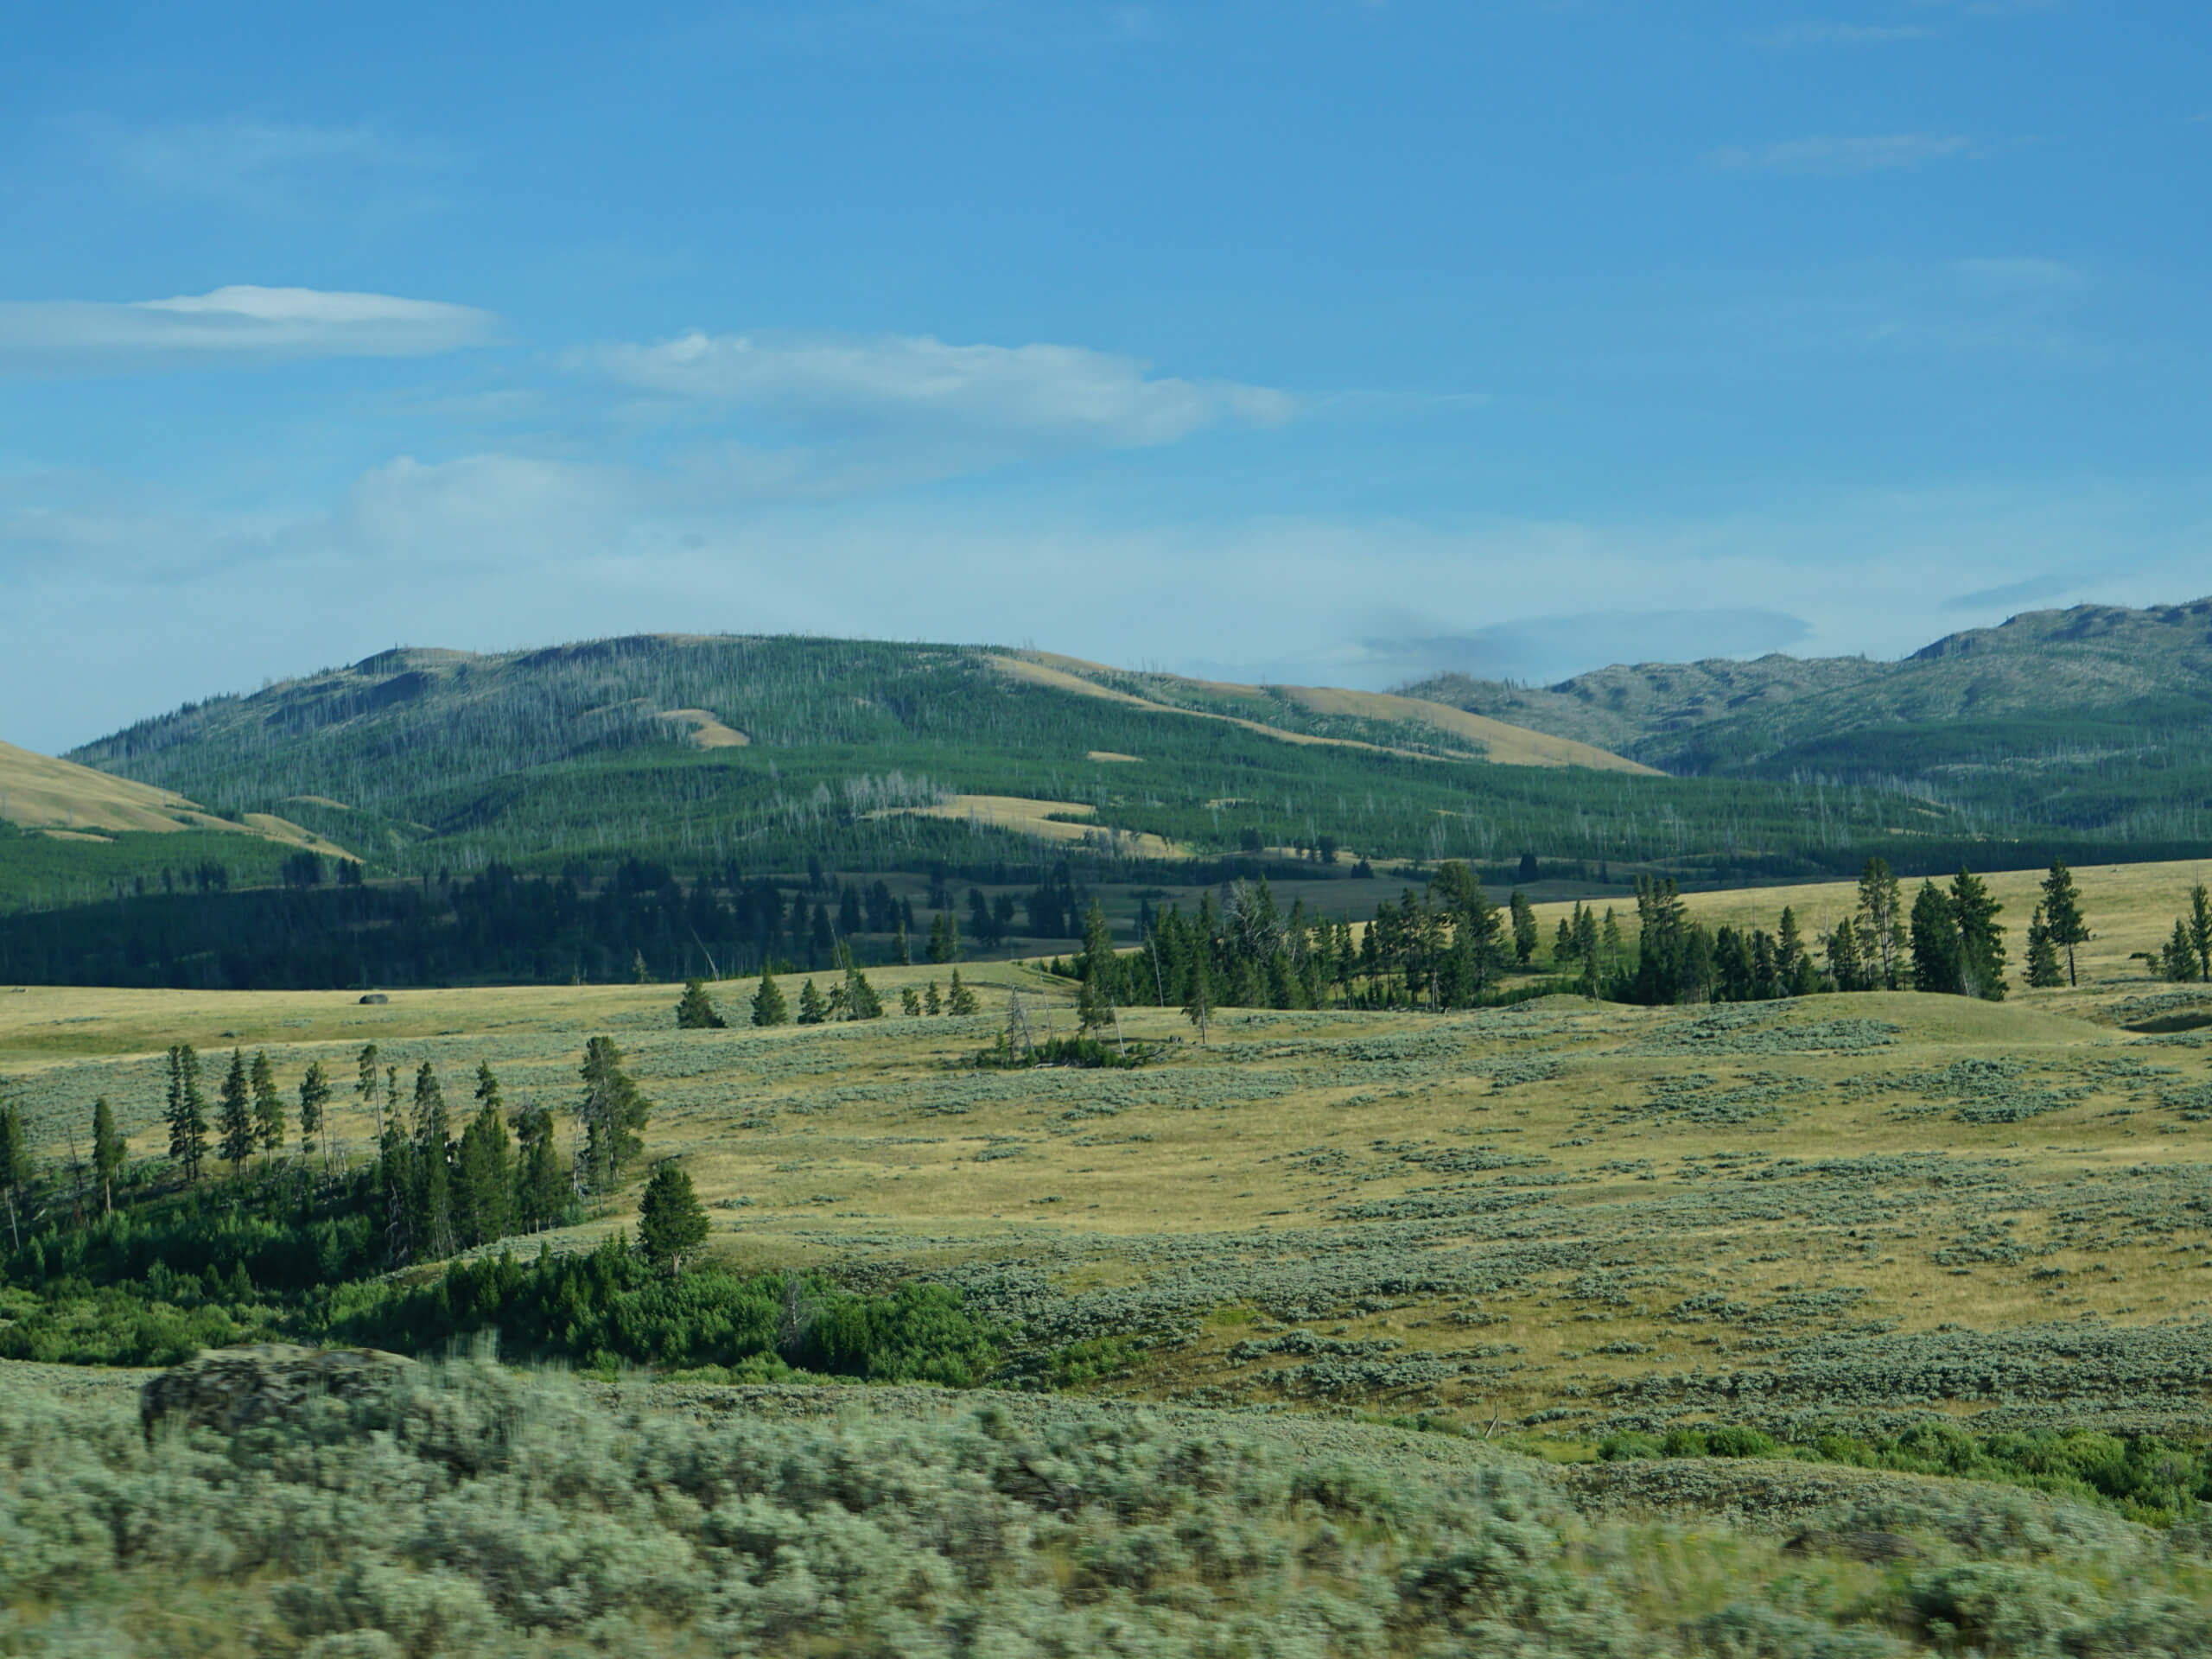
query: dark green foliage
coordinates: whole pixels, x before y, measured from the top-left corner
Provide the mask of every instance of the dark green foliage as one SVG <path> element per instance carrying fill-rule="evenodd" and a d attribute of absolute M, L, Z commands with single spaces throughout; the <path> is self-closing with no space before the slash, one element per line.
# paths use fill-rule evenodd
<path fill-rule="evenodd" d="M 623 1067 L 621 1052 L 610 1037 L 590 1038 L 580 1073 L 585 1090 L 577 1110 L 586 1133 L 585 1170 L 594 1192 L 608 1193 L 617 1186 L 624 1166 L 643 1150 L 640 1132 L 649 1119 L 650 1105 Z"/>
<path fill-rule="evenodd" d="M 1147 1044 L 1133 1042 L 1124 1046 L 1085 1036 L 1049 1039 L 1024 1050 L 1012 1047 L 1002 1032 L 994 1046 L 976 1056 L 975 1065 L 984 1069 L 1009 1070 L 1032 1067 L 1057 1066 L 1086 1069 L 1135 1069 L 1158 1058 L 1157 1051 Z"/>
<path fill-rule="evenodd" d="M 689 1173 L 671 1161 L 657 1166 L 640 1197 L 638 1235 L 639 1249 L 647 1261 L 674 1274 L 681 1273 L 683 1260 L 706 1241 L 710 1230 L 709 1217 L 696 1196 Z"/>
<path fill-rule="evenodd" d="M 299 1085 L 299 1127 L 303 1147 L 312 1149 L 324 1133 L 332 1089 L 324 1063 L 319 1059 L 310 1062 Z"/>
<path fill-rule="evenodd" d="M 246 1065 L 241 1051 L 234 1048 L 232 1059 L 219 1094 L 217 1126 L 219 1155 L 232 1164 L 235 1173 L 251 1156 L 255 1144 L 257 1127 Z"/>
<path fill-rule="evenodd" d="M 955 1016 L 973 1015 L 978 1012 L 979 1004 L 973 988 L 964 984 L 958 968 L 954 966 L 945 1004 L 946 1014 Z"/>
<path fill-rule="evenodd" d="M 810 977 L 802 985 L 798 1003 L 797 1023 L 802 1026 L 821 1025 L 828 1016 L 828 1005 L 813 980 Z"/>
<path fill-rule="evenodd" d="M 114 1186 L 124 1172 L 128 1153 L 127 1139 L 120 1133 L 107 1098 L 104 1095 L 95 1100 L 92 1140 L 92 1150 L 94 1174 L 100 1188 L 102 1213 L 112 1211 Z"/>
<path fill-rule="evenodd" d="M 2050 946 L 2065 953 L 2067 983 L 2078 983 L 2075 959 L 2075 949 L 2094 937 L 2088 926 L 2076 887 L 2064 861 L 2054 861 L 2042 887 L 2042 912 Z M 2037 982 L 2031 968 L 2031 984 Z M 2040 983 L 2056 983 L 2048 978 Z"/>
<path fill-rule="evenodd" d="M 508 1129 L 502 1116 L 499 1089 L 487 1062 L 480 1065 L 476 1094 L 480 1109 L 464 1130 L 454 1158 L 454 1231 L 457 1243 L 468 1248 L 502 1238 L 514 1230 L 517 1185 Z"/>
<path fill-rule="evenodd" d="M 518 1149 L 514 1173 L 513 1224 L 518 1231 L 532 1232 L 557 1224 L 563 1219 L 570 1202 L 570 1183 L 555 1146 L 555 1127 L 550 1114 L 542 1106 L 527 1106 L 515 1114 L 514 1127 Z"/>
<path fill-rule="evenodd" d="M 1924 880 L 1911 910 L 1910 926 L 1913 987 L 1923 993 L 1963 995 L 1963 976 L 1958 924 L 1949 897 L 1931 880 Z"/>
<path fill-rule="evenodd" d="M 777 1027 L 788 1023 L 790 1016 L 786 1001 L 772 973 L 764 972 L 750 1005 L 750 1023 L 756 1027 Z"/>
<path fill-rule="evenodd" d="M 1877 855 L 1867 860 L 1859 877 L 1857 915 L 1859 942 L 1870 989 L 1900 989 L 1904 984 L 1906 918 L 1899 883 L 1886 860 Z"/>
<path fill-rule="evenodd" d="M 276 1088 L 266 1050 L 257 1050 L 250 1071 L 250 1081 L 253 1103 L 254 1138 L 265 1154 L 272 1154 L 284 1145 L 286 1137 L 285 1116 L 283 1099 Z"/>
<path fill-rule="evenodd" d="M 0 1200 L 6 1204 L 12 1242 L 20 1246 L 22 1217 L 34 1167 L 22 1108 L 13 1100 L 0 1096 Z"/>
<path fill-rule="evenodd" d="M 723 1029 L 727 1023 L 712 1001 L 702 982 L 695 978 L 686 982 L 685 989 L 675 1012 L 677 1027 L 683 1029 Z"/>
<path fill-rule="evenodd" d="M 168 1154 L 188 1183 L 200 1179 L 206 1154 L 208 1128 L 198 1058 L 191 1045 L 173 1045 L 168 1053 L 168 1089 L 164 1114 L 168 1132 Z"/>
<path fill-rule="evenodd" d="M 457 1337 L 487 1328 L 499 1330 L 503 1351 L 518 1357 L 562 1358 L 599 1369 L 629 1361 L 674 1370 L 721 1366 L 764 1381 L 787 1375 L 786 1368 L 883 1382 L 928 1382 L 972 1387 L 996 1370 L 1004 1334 L 963 1310 L 959 1293 L 938 1286 L 908 1284 L 882 1296 L 854 1295 L 823 1280 L 734 1274 L 709 1268 L 672 1277 L 617 1238 L 587 1255 L 541 1255 L 525 1264 L 511 1255 L 451 1265 L 436 1281 L 413 1289 L 361 1287 L 335 1319 L 334 1334 L 404 1351 L 436 1351 Z"/>
<path fill-rule="evenodd" d="M 2026 980 L 2031 988 L 2050 989 L 2067 983 L 2067 972 L 2061 966 L 2052 928 L 2047 919 L 2045 906 L 2040 902 L 2034 907 L 2026 934 Z"/>

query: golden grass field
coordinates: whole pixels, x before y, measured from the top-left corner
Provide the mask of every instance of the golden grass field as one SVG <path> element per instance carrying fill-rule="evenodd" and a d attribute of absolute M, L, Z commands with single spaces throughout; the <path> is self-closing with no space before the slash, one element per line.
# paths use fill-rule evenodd
<path fill-rule="evenodd" d="M 1039 1033 L 1073 1028 L 1068 986 L 1020 964 L 973 965 L 984 1012 L 965 1020 L 899 1015 L 898 991 L 946 974 L 927 967 L 871 971 L 893 1014 L 877 1023 L 758 1031 L 743 1025 L 752 981 L 714 987 L 733 1030 L 677 1032 L 673 986 L 408 990 L 367 1007 L 351 994 L 0 989 L 0 1062 L 53 1156 L 86 1131 L 94 1096 L 109 1095 L 143 1154 L 158 1151 L 162 1051 L 267 1047 L 287 1089 L 319 1058 L 341 1083 L 338 1144 L 361 1157 L 373 1127 L 346 1091 L 365 1042 L 403 1072 L 432 1059 L 458 1104 L 480 1060 L 499 1071 L 509 1097 L 568 1103 L 585 1038 L 613 1034 L 654 1103 L 648 1154 L 684 1159 L 716 1219 L 714 1248 L 737 1263 L 949 1275 L 1071 1343 L 1135 1327 L 1170 1332 L 1101 1386 L 1155 1397 L 1421 1405 L 1476 1418 L 1557 1413 L 1568 1423 L 1711 1402 L 1747 1385 L 1769 1406 L 1873 1404 L 1891 1376 L 1986 1338 L 2098 1331 L 2154 1351 L 2201 1341 L 2212 1296 L 2212 998 L 2152 979 L 2128 956 L 2162 939 L 2195 870 L 2173 865 L 2078 873 L 2096 940 L 2078 989 L 2016 994 L 2002 1005 L 1895 993 L 1724 1008 L 1630 1008 L 1564 998 L 1462 1015 L 1224 1011 L 1205 1048 L 1176 1010 L 1124 1010 L 1126 1036 L 1172 1045 L 1165 1060 L 1137 1071 L 977 1072 L 966 1063 L 1002 1026 L 1009 991 L 1022 993 Z M 2031 1409 L 2054 1390 L 2105 1411 L 2196 1409 L 2190 1389 L 2130 1393 L 2124 1364 L 2107 1386 L 2037 1360 L 2011 1382 L 1928 1399 L 1954 1409 Z M 1786 901 L 1818 923 L 1847 890 L 1816 887 L 1694 898 L 1702 917 L 1767 919 Z M 2031 877 L 1994 877 L 2016 939 Z M 625 1205 L 569 1243 L 627 1224 Z"/>
<path fill-rule="evenodd" d="M 332 855 L 352 856 L 342 849 L 281 817 L 251 813 L 237 822 L 213 814 L 179 794 L 0 742 L 0 819 L 67 839 L 105 839 L 109 832 L 173 833 L 190 829 L 255 835 Z"/>

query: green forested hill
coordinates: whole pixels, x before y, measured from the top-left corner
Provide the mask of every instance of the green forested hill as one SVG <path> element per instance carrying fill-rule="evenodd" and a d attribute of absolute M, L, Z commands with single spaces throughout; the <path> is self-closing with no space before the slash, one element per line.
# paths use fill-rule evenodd
<path fill-rule="evenodd" d="M 1785 658 L 1611 667 L 1537 690 L 1445 675 L 1408 689 L 1412 694 L 1603 746 L 1679 776 L 1824 779 L 1840 786 L 1899 786 L 1961 810 L 1987 833 L 2005 837 L 2042 825 L 2126 842 L 2152 838 L 2189 842 L 2212 832 L 2212 599 L 2151 609 L 2091 606 L 2021 614 L 1999 626 L 1950 634 L 1899 662 Z"/>
<path fill-rule="evenodd" d="M 280 808 L 394 874 L 474 870 L 495 861 L 541 869 L 635 854 L 687 868 L 794 869 L 816 853 L 842 869 L 910 868 L 963 854 L 977 836 L 957 804 L 963 798 L 1020 798 L 1053 804 L 1030 827 L 1080 836 L 1049 810 L 1099 830 L 1158 837 L 1195 857 L 1333 845 L 1349 857 L 1512 861 L 1529 850 L 1550 859 L 1706 868 L 1838 862 L 1864 837 L 1955 842 L 1973 831 L 1966 819 L 1892 791 L 1647 776 L 1601 755 L 1580 764 L 1507 765 L 1485 760 L 1486 740 L 1424 721 L 1414 705 L 1376 698 L 1348 714 L 1293 698 L 1150 677 L 1109 684 L 979 649 L 798 639 L 644 636 L 497 656 L 402 650 L 243 696 L 191 705 L 85 747 L 72 758 L 239 811 Z"/>

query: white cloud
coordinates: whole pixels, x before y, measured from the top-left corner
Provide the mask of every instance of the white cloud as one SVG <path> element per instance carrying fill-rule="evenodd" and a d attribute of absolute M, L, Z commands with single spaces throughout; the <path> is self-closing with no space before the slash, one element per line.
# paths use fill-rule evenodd
<path fill-rule="evenodd" d="M 249 116 L 159 125 L 134 125 L 92 116 L 70 124 L 97 154 L 125 179 L 159 194 L 213 201 L 233 207 L 262 210 L 317 206 L 316 183 L 334 173 L 417 173 L 440 165 L 441 156 L 426 146 L 401 140 L 373 125 L 329 126 L 272 122 Z M 347 192 L 350 210 L 358 213 L 363 205 L 357 193 Z"/>
<path fill-rule="evenodd" d="M 789 427 L 848 437 L 897 434 L 1028 449 L 1141 448 L 1172 442 L 1217 423 L 1276 424 L 1291 418 L 1297 404 L 1288 394 L 1264 387 L 1152 377 L 1137 359 L 1075 346 L 953 345 L 925 336 L 860 340 L 691 334 L 655 345 L 613 344 L 572 359 L 626 388 L 658 399 L 748 413 Z"/>
<path fill-rule="evenodd" d="M 1974 139 L 1957 134 L 1912 132 L 1880 135 L 1814 137 L 1777 143 L 1760 148 L 1726 147 L 1710 153 L 1709 161 L 1722 170 L 1835 176 L 1910 168 L 1940 161 L 1974 158 L 1980 152 Z"/>
<path fill-rule="evenodd" d="M 1924 26 L 1907 24 L 1876 25 L 1808 20 L 1782 26 L 1751 37 L 1755 44 L 1781 49 L 1834 46 L 1866 46 L 1889 44 L 1931 38 L 1936 31 Z"/>
<path fill-rule="evenodd" d="M 497 322 L 492 314 L 467 306 L 378 295 L 230 285 L 207 294 L 132 302 L 0 302 L 0 373 L 83 375 L 336 357 L 410 357 L 439 353 L 488 342 Z"/>

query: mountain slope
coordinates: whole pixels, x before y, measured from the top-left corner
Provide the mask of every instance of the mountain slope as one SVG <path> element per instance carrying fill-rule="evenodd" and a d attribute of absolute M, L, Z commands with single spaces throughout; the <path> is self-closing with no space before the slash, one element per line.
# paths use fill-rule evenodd
<path fill-rule="evenodd" d="M 2212 832 L 2212 599 L 2142 610 L 2097 605 L 2021 614 L 1998 626 L 1950 634 L 1897 663 L 1767 657 L 1752 663 L 1614 665 L 1537 691 L 1446 675 L 1408 688 L 1408 692 L 1606 745 L 1675 775 L 1825 778 L 1846 784 L 1890 783 L 1963 808 L 2002 832 L 2030 821 L 2104 833 L 2190 838 Z"/>
<path fill-rule="evenodd" d="M 109 839 L 118 833 L 171 835 L 194 830 L 252 836 L 333 855 L 346 856 L 344 849 L 275 815 L 256 813 L 234 822 L 215 815 L 175 792 L 0 742 L 0 820 L 57 836 Z"/>
<path fill-rule="evenodd" d="M 1319 689 L 1240 686 L 1112 671 L 1077 659 L 958 646 L 780 638 L 655 635 L 494 655 L 406 649 L 147 721 L 79 751 L 73 759 L 238 811 L 280 810 L 399 871 L 474 870 L 493 860 L 546 868 L 636 855 L 690 868 L 794 868 L 816 853 L 841 868 L 903 868 L 973 858 L 978 836 L 1014 843 L 1040 823 L 1079 821 L 1119 849 L 1171 845 L 1194 855 L 1333 846 L 1355 855 L 1515 861 L 1524 852 L 1590 861 L 1716 861 L 1737 870 L 1872 836 L 1958 837 L 1972 827 L 1919 801 L 1875 795 L 1808 825 L 1809 793 L 1794 785 L 1667 779 L 1616 755 L 1419 699 Z M 1046 804 L 1043 814 L 927 812 L 966 798 L 1014 798 Z"/>

